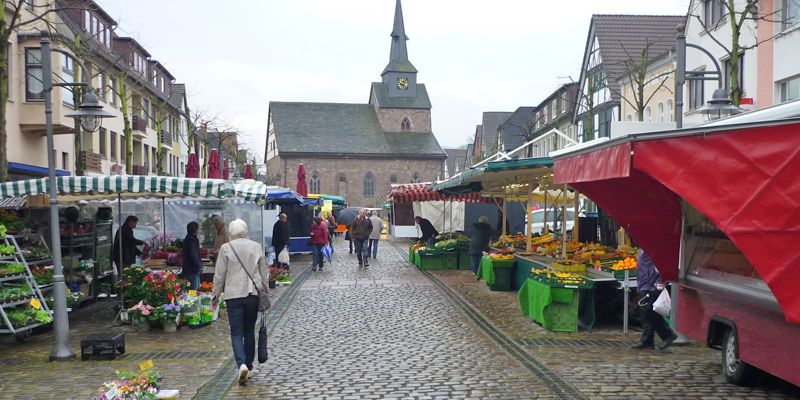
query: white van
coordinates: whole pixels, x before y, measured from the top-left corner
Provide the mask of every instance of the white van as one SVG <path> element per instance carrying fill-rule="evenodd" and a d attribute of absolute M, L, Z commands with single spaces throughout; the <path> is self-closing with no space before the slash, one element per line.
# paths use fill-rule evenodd
<path fill-rule="evenodd" d="M 552 210 L 554 209 L 548 208 L 546 217 L 548 226 L 550 232 L 560 232 L 562 223 L 562 209 Z M 545 213 L 544 209 L 533 210 L 532 232 L 541 234 L 544 227 Z M 574 209 L 571 208 L 567 210 L 567 216 L 566 227 L 567 232 L 573 231 L 575 213 Z M 526 215 L 525 228 L 527 231 L 527 217 Z"/>

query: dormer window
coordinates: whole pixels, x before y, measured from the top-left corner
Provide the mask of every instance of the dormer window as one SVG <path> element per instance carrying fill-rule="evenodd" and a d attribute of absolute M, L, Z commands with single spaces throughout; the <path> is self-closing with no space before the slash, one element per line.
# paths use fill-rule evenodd
<path fill-rule="evenodd" d="M 106 47 L 110 49 L 111 47 L 112 34 L 110 26 L 97 17 L 89 10 L 84 10 L 84 31 L 89 34 Z"/>
<path fill-rule="evenodd" d="M 135 51 L 134 51 L 132 55 L 132 68 L 136 71 L 140 73 L 144 74 L 146 70 L 146 63 L 145 59 L 142 55 Z"/>
<path fill-rule="evenodd" d="M 410 120 L 406 117 L 402 120 L 401 125 L 401 132 L 406 132 L 411 130 L 411 124 Z"/>

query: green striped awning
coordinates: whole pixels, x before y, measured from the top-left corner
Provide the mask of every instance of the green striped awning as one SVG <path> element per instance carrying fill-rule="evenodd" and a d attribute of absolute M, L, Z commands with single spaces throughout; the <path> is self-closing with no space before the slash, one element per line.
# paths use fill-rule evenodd
<path fill-rule="evenodd" d="M 237 196 L 243 198 L 244 200 L 251 201 L 258 203 L 267 199 L 268 195 L 268 186 L 260 182 L 254 181 L 242 182 L 234 184 L 234 189 Z"/>
<path fill-rule="evenodd" d="M 56 177 L 58 194 L 81 195 L 110 194 L 121 193 L 140 193 L 144 195 L 179 196 L 224 197 L 235 195 L 233 188 L 225 180 L 188 178 L 157 176 L 68 176 Z M 28 195 L 48 194 L 49 190 L 49 178 L 44 178 L 8 182 L 0 184 L 0 198 L 18 197 Z"/>

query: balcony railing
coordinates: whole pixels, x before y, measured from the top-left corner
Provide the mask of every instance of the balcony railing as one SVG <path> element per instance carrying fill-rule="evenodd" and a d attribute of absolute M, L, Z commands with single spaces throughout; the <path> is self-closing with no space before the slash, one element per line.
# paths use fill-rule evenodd
<path fill-rule="evenodd" d="M 82 162 L 86 171 L 90 171 L 100 173 L 102 173 L 102 158 L 100 154 L 95 153 L 86 151 L 82 151 L 80 154 Z"/>
<path fill-rule="evenodd" d="M 162 144 L 166 145 L 171 147 L 173 142 L 171 133 L 164 130 L 162 130 L 161 140 Z"/>
<path fill-rule="evenodd" d="M 148 175 L 147 168 L 146 166 L 140 165 L 133 165 L 132 168 L 132 175 Z"/>
<path fill-rule="evenodd" d="M 135 131 L 146 132 L 147 124 L 147 120 L 138 116 L 134 115 L 131 120 L 132 125 L 132 129 Z"/>

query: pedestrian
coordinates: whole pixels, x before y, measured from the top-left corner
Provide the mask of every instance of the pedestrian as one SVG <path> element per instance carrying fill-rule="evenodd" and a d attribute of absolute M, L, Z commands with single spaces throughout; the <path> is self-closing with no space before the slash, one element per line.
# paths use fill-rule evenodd
<path fill-rule="evenodd" d="M 322 271 L 324 264 L 324 257 L 322 253 L 322 248 L 329 243 L 329 234 L 323 222 L 319 217 L 315 217 L 313 220 L 310 232 L 313 253 L 312 266 L 312 271 L 316 271 L 318 266 L 319 270 Z"/>
<path fill-rule="evenodd" d="M 145 245 L 143 241 L 136 239 L 133 232 L 137 225 L 139 220 L 136 216 L 129 215 L 122 226 L 117 230 L 112 246 L 112 258 L 116 264 L 120 275 L 124 269 L 136 263 L 136 257 L 145 254 L 136 246 Z"/>
<path fill-rule="evenodd" d="M 265 264 L 265 257 L 262 245 L 249 239 L 247 224 L 239 218 L 229 224 L 230 241 L 222 245 L 216 261 L 213 283 L 214 306 L 222 293 L 225 297 L 233 351 L 238 370 L 238 383 L 244 385 L 252 372 L 255 355 L 255 327 L 259 310 L 259 289 L 263 295 L 268 295 L 268 271 Z"/>
<path fill-rule="evenodd" d="M 377 215 L 377 211 L 372 211 L 370 214 L 370 220 L 372 224 L 372 231 L 369 237 L 369 245 L 367 254 L 367 258 L 371 258 L 376 259 L 378 250 L 378 243 L 380 239 L 382 231 L 383 226 L 383 222 L 381 218 Z"/>
<path fill-rule="evenodd" d="M 273 227 L 272 239 L 271 244 L 273 247 L 276 257 L 285 249 L 288 251 L 290 231 L 287 214 L 281 213 L 278 220 Z M 278 262 L 278 265 L 282 268 L 288 270 L 290 264 Z"/>
<path fill-rule="evenodd" d="M 416 215 L 415 220 L 419 226 L 422 234 L 422 237 L 417 240 L 420 242 L 427 243 L 428 247 L 433 247 L 435 242 L 435 238 L 438 236 L 438 232 L 429 220 Z"/>
<path fill-rule="evenodd" d="M 183 276 L 190 281 L 190 289 L 194 290 L 198 290 L 200 285 L 200 274 L 203 266 L 200 253 L 200 245 L 198 236 L 199 226 L 197 222 L 193 221 L 187 224 L 187 234 L 184 239 L 182 253 L 182 263 L 181 267 Z"/>
<path fill-rule="evenodd" d="M 355 243 L 355 249 L 360 268 L 369 266 L 368 259 L 368 241 L 373 228 L 372 223 L 369 218 L 366 217 L 366 210 L 361 208 L 358 215 L 351 224 L 351 236 Z"/>
<path fill-rule="evenodd" d="M 480 216 L 478 222 L 473 223 L 473 228 L 470 237 L 470 243 L 468 253 L 470 256 L 472 272 L 477 275 L 483 252 L 489 250 L 489 244 L 490 238 L 494 233 L 489 223 L 489 218 L 486 216 Z"/>
<path fill-rule="evenodd" d="M 643 331 L 639 343 L 631 347 L 633 349 L 654 349 L 654 336 L 656 332 L 663 341 L 659 346 L 660 350 L 666 349 L 677 339 L 677 335 L 668 325 L 663 316 L 657 313 L 653 309 L 653 303 L 658 297 L 661 290 L 665 290 L 659 273 L 649 256 L 640 248 L 638 255 L 636 271 L 637 283 L 637 290 L 639 301 L 639 313 Z"/>
<path fill-rule="evenodd" d="M 336 220 L 332 213 L 333 212 L 328 212 L 327 216 L 326 221 L 328 225 L 328 229 L 331 249 L 333 252 L 333 241 L 337 224 Z"/>
<path fill-rule="evenodd" d="M 351 226 L 348 226 L 348 227 L 345 232 L 345 240 L 348 241 L 349 251 L 350 255 L 351 254 L 353 253 L 353 249 L 354 243 L 353 245 L 352 231 Z"/>
<path fill-rule="evenodd" d="M 230 240 L 228 231 L 225 226 L 225 221 L 221 216 L 215 215 L 213 218 L 213 223 L 215 228 L 216 236 L 215 234 L 214 246 L 212 252 L 214 255 L 218 254 L 220 249 L 222 245 L 229 242 Z"/>

